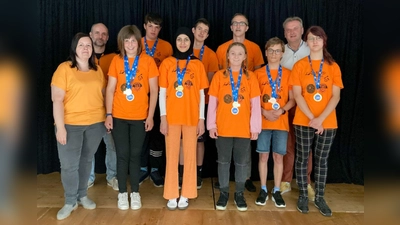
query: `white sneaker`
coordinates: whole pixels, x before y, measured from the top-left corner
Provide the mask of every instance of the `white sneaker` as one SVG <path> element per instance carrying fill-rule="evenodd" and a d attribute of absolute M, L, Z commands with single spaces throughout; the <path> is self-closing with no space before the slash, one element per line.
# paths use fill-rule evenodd
<path fill-rule="evenodd" d="M 94 181 L 88 181 L 88 188 L 87 186 L 88 189 L 94 185 Z"/>
<path fill-rule="evenodd" d="M 84 197 L 83 197 L 79 199 L 78 200 L 78 204 L 82 205 L 85 209 L 95 209 L 96 207 L 96 203 L 90 199 L 86 196 Z"/>
<path fill-rule="evenodd" d="M 188 202 L 188 198 L 181 196 L 178 203 L 178 208 L 182 210 L 183 210 L 187 208 L 189 204 Z"/>
<path fill-rule="evenodd" d="M 134 210 L 140 209 L 142 205 L 141 204 L 141 198 L 139 193 L 137 192 L 133 192 L 130 194 L 131 202 L 131 209 Z"/>
<path fill-rule="evenodd" d="M 127 210 L 129 208 L 128 193 L 126 192 L 122 193 L 119 193 L 118 196 L 118 208 L 122 210 Z"/>
<path fill-rule="evenodd" d="M 175 197 L 174 199 L 170 199 L 167 203 L 167 208 L 170 210 L 175 210 L 177 207 L 177 200 Z"/>
<path fill-rule="evenodd" d="M 119 191 L 118 181 L 116 177 L 111 178 L 113 179 L 107 181 L 107 185 L 112 187 L 114 189 L 112 190 Z"/>
<path fill-rule="evenodd" d="M 57 216 L 57 220 L 62 220 L 68 217 L 69 217 L 72 212 L 73 211 L 77 209 L 78 205 L 76 202 L 74 205 L 66 204 L 58 211 Z"/>

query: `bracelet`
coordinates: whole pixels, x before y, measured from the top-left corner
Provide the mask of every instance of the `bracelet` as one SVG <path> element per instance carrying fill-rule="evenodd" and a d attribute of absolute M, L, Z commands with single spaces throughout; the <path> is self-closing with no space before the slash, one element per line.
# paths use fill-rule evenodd
<path fill-rule="evenodd" d="M 112 113 L 106 113 L 106 118 L 108 116 L 112 116 Z"/>

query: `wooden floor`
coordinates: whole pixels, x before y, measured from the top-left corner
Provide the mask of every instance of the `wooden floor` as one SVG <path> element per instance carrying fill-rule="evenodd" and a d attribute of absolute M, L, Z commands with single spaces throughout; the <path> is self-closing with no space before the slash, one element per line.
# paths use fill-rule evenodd
<path fill-rule="evenodd" d="M 298 190 L 295 180 L 292 181 L 292 191 L 284 194 L 283 197 L 286 203 L 286 208 L 276 208 L 270 197 L 265 206 L 258 206 L 253 203 L 257 197 L 259 189 L 259 182 L 255 182 L 258 192 L 251 192 L 245 191 L 245 196 L 248 206 L 248 212 L 239 212 L 233 202 L 234 183 L 231 182 L 231 195 L 226 211 L 215 211 L 215 203 L 219 196 L 219 190 L 212 187 L 217 178 L 204 178 L 203 187 L 199 190 L 197 199 L 190 200 L 188 209 L 171 211 L 166 208 L 166 200 L 162 198 L 163 188 L 154 187 L 150 180 L 144 181 L 140 188 L 140 192 L 142 199 L 142 208 L 136 211 L 130 210 L 122 211 L 117 208 L 117 192 L 106 184 L 105 174 L 97 174 L 94 186 L 88 190 L 88 197 L 94 200 L 98 207 L 94 210 L 86 210 L 80 206 L 66 219 L 58 222 L 55 216 L 64 203 L 63 190 L 59 172 L 49 174 L 43 175 L 37 175 L 37 224 L 43 225 L 48 224 L 105 224 L 109 225 L 138 224 L 144 224 L 148 225 L 155 224 L 175 225 L 186 224 L 191 225 L 210 224 L 214 225 L 225 224 L 261 224 L 266 225 L 284 224 L 309 225 L 313 224 L 324 225 L 351 225 L 364 224 L 364 186 L 349 184 L 327 184 L 325 198 L 333 213 L 333 217 L 325 217 L 321 215 L 312 202 L 309 203 L 310 213 L 302 214 L 297 211 L 296 206 L 298 195 Z M 271 188 L 274 181 L 268 181 L 267 186 Z"/>

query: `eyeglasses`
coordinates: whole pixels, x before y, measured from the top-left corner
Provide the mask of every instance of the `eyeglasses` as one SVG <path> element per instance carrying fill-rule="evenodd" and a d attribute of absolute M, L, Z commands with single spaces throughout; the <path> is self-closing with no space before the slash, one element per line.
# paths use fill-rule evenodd
<path fill-rule="evenodd" d="M 267 50 L 268 55 L 269 54 L 273 54 L 273 53 L 277 54 L 281 54 L 282 52 L 282 50 L 281 49 L 277 49 L 275 50 L 270 48 L 268 49 Z"/>
<path fill-rule="evenodd" d="M 240 22 L 235 21 L 230 24 L 233 26 L 239 26 L 237 25 L 242 26 L 247 26 L 247 23 L 242 21 Z"/>
<path fill-rule="evenodd" d="M 320 41 L 323 39 L 319 36 L 314 36 L 316 37 L 310 37 L 306 40 L 311 41 Z"/>

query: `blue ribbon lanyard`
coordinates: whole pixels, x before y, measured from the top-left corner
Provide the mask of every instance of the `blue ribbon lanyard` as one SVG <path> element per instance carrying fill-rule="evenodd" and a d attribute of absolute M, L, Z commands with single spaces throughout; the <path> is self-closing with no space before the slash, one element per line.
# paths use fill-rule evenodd
<path fill-rule="evenodd" d="M 322 73 L 323 66 L 324 60 L 324 58 L 321 59 L 320 68 L 318 74 L 318 75 L 315 73 L 313 69 L 311 59 L 309 54 L 308 58 L 311 69 L 314 79 L 317 91 L 319 88 L 320 90 L 320 81 Z"/>
<path fill-rule="evenodd" d="M 185 67 L 184 67 L 181 72 L 179 65 L 179 61 L 177 58 L 177 70 L 176 68 L 177 78 L 178 86 L 181 86 L 183 81 L 184 76 L 186 71 L 187 66 L 190 60 L 190 54 L 187 59 Z"/>
<path fill-rule="evenodd" d="M 230 78 L 231 87 L 233 100 L 235 102 L 239 101 L 238 100 L 238 89 L 239 91 L 242 75 L 242 68 L 240 68 L 240 72 L 238 78 L 237 84 L 235 87 L 234 82 L 234 81 L 231 68 L 229 68 Z"/>
<path fill-rule="evenodd" d="M 148 46 L 146 36 L 144 38 L 144 42 L 145 46 L 146 54 L 152 57 L 153 57 L 156 49 L 156 47 L 158 43 L 158 37 L 156 40 L 151 50 L 151 52 Z"/>
<path fill-rule="evenodd" d="M 278 75 L 274 81 L 273 82 L 272 77 L 270 71 L 268 63 L 266 66 L 266 71 L 268 78 L 270 86 L 272 90 L 271 96 L 276 99 L 277 99 L 277 93 L 279 89 L 280 91 L 280 86 L 282 74 L 282 68 L 280 64 L 278 70 Z"/>
<path fill-rule="evenodd" d="M 125 55 L 124 58 L 124 66 L 126 78 L 126 87 L 127 89 L 131 89 L 131 85 L 130 81 L 135 79 L 138 65 L 139 57 L 138 55 L 136 56 L 133 64 L 131 69 L 129 69 L 129 61 L 127 55 Z"/>

